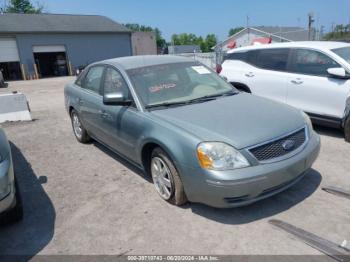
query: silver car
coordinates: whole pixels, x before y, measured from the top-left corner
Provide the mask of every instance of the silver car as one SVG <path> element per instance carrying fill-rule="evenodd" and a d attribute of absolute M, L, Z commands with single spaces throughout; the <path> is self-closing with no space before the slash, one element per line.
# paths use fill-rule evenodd
<path fill-rule="evenodd" d="M 21 220 L 23 215 L 22 203 L 20 195 L 15 177 L 10 146 L 5 134 L 3 130 L 0 127 L 0 220 L 1 224 L 6 223 L 15 222 Z"/>
<path fill-rule="evenodd" d="M 141 168 L 153 178 L 155 189 L 163 199 L 179 206 L 187 201 L 198 202 L 217 207 L 232 207 L 246 205 L 273 195 L 286 189 L 301 179 L 308 171 L 318 155 L 320 147 L 320 138 L 313 130 L 309 117 L 295 108 L 252 95 L 240 93 L 210 69 L 190 59 L 172 56 L 139 56 L 119 58 L 95 63 L 86 68 L 74 83 L 67 85 L 65 89 L 65 104 L 71 119 L 74 133 L 78 141 L 85 143 L 93 139 L 103 144 Z"/>

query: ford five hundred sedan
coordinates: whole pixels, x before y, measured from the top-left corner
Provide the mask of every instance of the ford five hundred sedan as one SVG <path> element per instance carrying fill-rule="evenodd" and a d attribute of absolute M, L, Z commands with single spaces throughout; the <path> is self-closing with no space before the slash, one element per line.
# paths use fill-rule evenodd
<path fill-rule="evenodd" d="M 246 205 L 278 193 L 293 185 L 305 175 L 317 157 L 320 149 L 319 136 L 314 132 L 308 116 L 297 109 L 270 100 L 239 92 L 214 72 L 198 62 L 186 58 L 171 56 L 139 56 L 120 58 L 98 62 L 87 67 L 74 83 L 67 85 L 65 89 L 65 104 L 70 116 L 74 133 L 78 141 L 86 143 L 94 139 L 141 168 L 152 177 L 155 188 L 161 198 L 176 205 L 181 205 L 187 202 L 198 202 L 217 207 L 232 207 Z"/>
<path fill-rule="evenodd" d="M 0 220 L 1 224 L 19 221 L 22 218 L 23 214 L 21 198 L 19 192 L 15 179 L 13 166 L 11 153 L 10 146 L 3 130 L 0 127 Z"/>

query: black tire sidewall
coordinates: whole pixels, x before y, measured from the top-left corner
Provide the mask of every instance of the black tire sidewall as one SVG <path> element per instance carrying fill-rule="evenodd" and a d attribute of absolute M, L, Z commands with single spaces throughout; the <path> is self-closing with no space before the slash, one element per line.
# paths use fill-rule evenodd
<path fill-rule="evenodd" d="M 344 130 L 345 140 L 348 142 L 350 142 L 350 116 L 348 116 L 345 122 L 344 126 Z"/>

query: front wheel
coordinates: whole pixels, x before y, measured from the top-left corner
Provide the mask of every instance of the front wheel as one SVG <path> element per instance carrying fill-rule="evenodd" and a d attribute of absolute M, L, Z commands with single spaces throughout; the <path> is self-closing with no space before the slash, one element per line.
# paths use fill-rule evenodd
<path fill-rule="evenodd" d="M 165 200 L 172 204 L 179 206 L 186 204 L 187 200 L 181 180 L 177 171 L 174 165 L 170 159 L 164 151 L 159 148 L 153 149 L 151 160 L 151 166 L 150 170 L 155 188 L 159 195 Z"/>
<path fill-rule="evenodd" d="M 350 142 L 350 116 L 348 116 L 345 122 L 344 129 L 345 140 L 348 142 Z"/>

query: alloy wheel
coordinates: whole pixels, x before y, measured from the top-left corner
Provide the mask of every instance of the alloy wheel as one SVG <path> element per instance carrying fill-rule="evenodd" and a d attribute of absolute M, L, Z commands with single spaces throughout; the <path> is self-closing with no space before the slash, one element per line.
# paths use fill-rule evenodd
<path fill-rule="evenodd" d="M 72 118 L 73 128 L 74 132 L 78 139 L 81 139 L 82 138 L 82 134 L 83 132 L 81 123 L 77 114 L 75 113 L 72 114 Z"/>
<path fill-rule="evenodd" d="M 159 194 L 163 199 L 168 200 L 170 199 L 172 195 L 174 190 L 171 173 L 168 166 L 167 165 L 162 159 L 158 157 L 153 157 L 151 163 L 151 172 L 154 184 L 156 189 Z"/>

